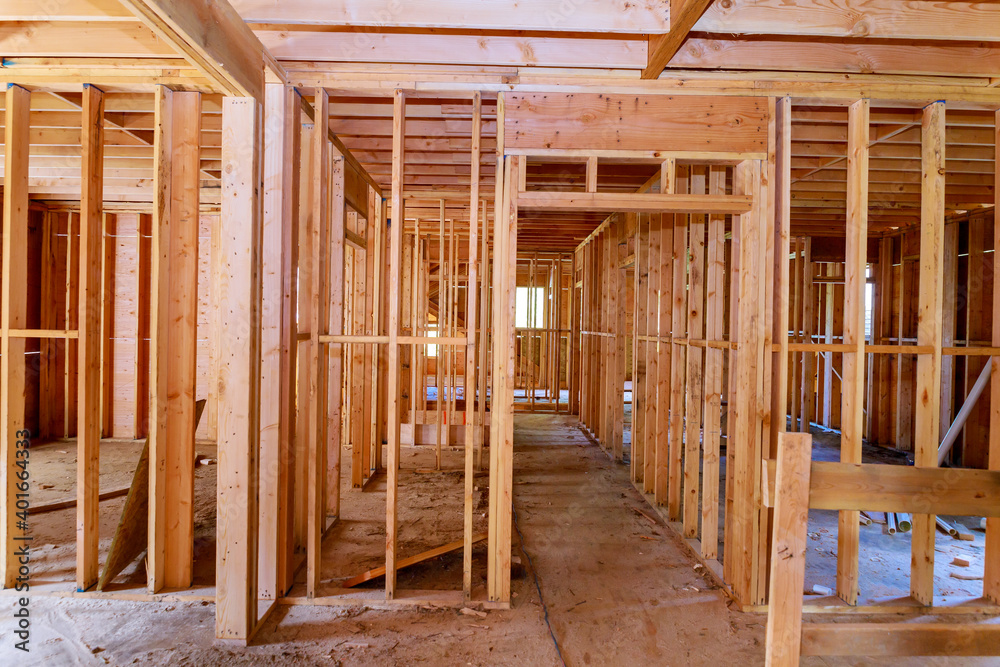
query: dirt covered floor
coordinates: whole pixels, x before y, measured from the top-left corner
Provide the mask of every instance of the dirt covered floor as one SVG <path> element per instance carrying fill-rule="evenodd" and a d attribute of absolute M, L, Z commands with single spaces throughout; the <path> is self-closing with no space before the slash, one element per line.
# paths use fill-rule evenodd
<path fill-rule="evenodd" d="M 556 641 L 568 665 L 762 665 L 765 616 L 732 611 L 728 600 L 629 482 L 627 467 L 614 463 L 580 431 L 574 417 L 523 414 L 515 417 L 515 553 L 522 561 L 512 582 L 513 609 L 477 614 L 442 608 L 385 611 L 324 607 L 289 606 L 278 608 L 261 628 L 253 646 L 244 648 L 214 641 L 214 605 L 208 602 L 138 603 L 35 596 L 31 599 L 32 631 L 30 655 L 14 651 L 11 633 L 13 598 L 0 594 L 0 665 L 413 665 L 559 665 Z M 461 475 L 422 472 L 428 451 L 404 452 L 401 480 L 401 553 L 406 556 L 460 537 Z M 384 481 L 377 478 L 364 494 L 344 487 L 343 521 L 334 528 L 325 544 L 323 579 L 330 585 L 381 562 L 384 525 Z M 406 589 L 459 588 L 462 562 L 457 553 L 400 573 L 400 586 Z M 486 477 L 477 478 L 476 522 L 484 526 Z M 480 547 L 475 560 L 476 589 L 484 581 L 485 553 Z M 805 665 L 860 665 L 874 662 L 809 659 Z M 446 468 L 459 464 L 459 450 L 445 456 Z M 990 661 L 953 661 L 941 664 L 986 664 Z M 71 562 L 66 563 L 58 574 L 72 576 Z M 70 495 L 72 480 L 66 480 L 60 495 Z M 72 533 L 72 513 L 68 511 L 64 527 Z M 917 659 L 898 664 L 936 664 Z"/>

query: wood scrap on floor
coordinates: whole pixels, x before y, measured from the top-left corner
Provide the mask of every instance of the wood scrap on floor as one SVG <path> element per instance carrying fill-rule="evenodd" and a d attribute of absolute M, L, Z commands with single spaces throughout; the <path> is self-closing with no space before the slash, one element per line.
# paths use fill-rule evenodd
<path fill-rule="evenodd" d="M 461 549 L 464 544 L 464 539 L 455 542 L 449 543 L 407 558 L 401 559 L 397 564 L 397 570 Z M 386 571 L 385 565 L 367 571 L 347 580 L 340 585 L 344 588 L 350 588 L 385 575 Z M 473 536 L 473 544 L 483 541 L 488 537 L 486 533 Z"/>

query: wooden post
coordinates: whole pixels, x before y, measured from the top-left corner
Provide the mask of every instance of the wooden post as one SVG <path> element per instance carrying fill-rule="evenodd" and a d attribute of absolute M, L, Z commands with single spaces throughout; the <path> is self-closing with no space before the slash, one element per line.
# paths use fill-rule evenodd
<path fill-rule="evenodd" d="M 987 518 L 984 569 L 984 597 L 995 603 L 1000 602 L 1000 518 Z M 1000 358 L 994 357 L 991 371 L 990 398 L 989 465 L 989 470 L 1000 470 Z M 992 311 L 992 344 L 996 347 L 1000 347 L 1000 287 L 1000 260 L 995 255 L 993 263 L 993 279 L 994 285 Z M 994 134 L 995 140 L 995 176 L 994 193 L 1000 192 L 1000 111 L 996 112 Z M 1000 248 L 1000 223 L 994 206 L 994 225 L 993 229 L 995 254 Z"/>
<path fill-rule="evenodd" d="M 391 296 L 388 309 L 387 328 L 389 340 L 387 349 L 388 375 L 387 389 L 388 449 L 386 515 L 386 599 L 394 599 L 396 592 L 397 543 L 398 535 L 398 485 L 400 442 L 400 398 L 401 392 L 399 358 L 399 346 L 400 314 L 399 289 L 401 278 L 402 232 L 404 224 L 405 124 L 405 97 L 402 90 L 397 89 L 394 93 L 393 122 L 392 195 L 389 252 L 389 271 L 388 292 Z"/>
<path fill-rule="evenodd" d="M 845 283 L 844 318 L 844 344 L 853 347 L 852 351 L 843 353 L 841 440 L 841 462 L 861 464 L 863 428 L 865 346 L 865 304 L 868 197 L 868 154 L 870 102 L 866 98 L 852 104 L 849 111 Z M 837 593 L 847 604 L 856 605 L 858 592 L 859 516 L 858 511 L 841 511 L 839 517 L 838 543 Z"/>
<path fill-rule="evenodd" d="M 103 142 L 104 93 L 91 84 L 83 87 L 82 182 L 80 230 L 78 367 L 77 448 L 77 588 L 81 592 L 95 585 L 99 575 L 98 549 L 99 531 L 99 455 L 101 432 L 101 398 L 100 385 L 102 265 Z"/>
<path fill-rule="evenodd" d="M 30 91 L 9 83 L 6 92 L 4 142 L 2 257 L 0 283 L 0 407 L 0 479 L 5 495 L 5 502 L 0 517 L 0 533 L 4 540 L 1 556 L 4 589 L 16 587 L 19 571 L 18 548 L 24 545 L 27 533 L 24 522 L 27 517 L 27 509 L 19 517 L 17 503 L 18 498 L 17 453 L 28 445 L 25 425 L 25 338 L 11 337 L 10 330 L 27 328 L 27 254 L 22 250 L 27 247 L 29 202 L 28 191 L 29 175 Z"/>
<path fill-rule="evenodd" d="M 917 356 L 917 398 L 915 421 L 916 433 L 914 462 L 917 467 L 936 467 L 938 463 L 938 440 L 935 436 L 940 432 L 943 284 L 943 271 L 945 187 L 945 103 L 935 102 L 924 108 L 922 127 L 922 174 L 921 201 L 918 345 L 932 347 L 932 352 Z M 911 596 L 924 605 L 932 605 L 934 589 L 935 516 L 927 514 L 913 514 L 912 521 Z"/>
<path fill-rule="evenodd" d="M 255 99 L 226 97 L 223 102 L 222 168 L 222 209 L 220 223 L 219 251 L 223 261 L 219 279 L 219 420 L 218 511 L 216 580 L 216 637 L 248 641 L 257 621 L 258 459 L 260 429 L 261 221 L 261 109 Z"/>
<path fill-rule="evenodd" d="M 780 432 L 778 436 L 778 454 L 775 485 L 775 510 L 772 543 L 774 556 L 771 561 L 768 615 L 766 629 L 766 666 L 771 667 L 793 667 L 799 664 L 806 557 L 812 446 L 810 434 Z"/>
<path fill-rule="evenodd" d="M 321 581 L 322 545 L 327 505 L 328 448 L 335 447 L 339 454 L 340 442 L 332 443 L 328 437 L 328 419 L 324 406 L 328 406 L 329 370 L 329 347 L 319 341 L 319 336 L 325 333 L 328 322 L 329 295 L 328 286 L 328 255 L 330 243 L 331 186 L 332 170 L 328 134 L 329 97 L 325 89 L 317 88 L 314 103 L 314 124 L 310 138 L 312 165 L 310 176 L 312 182 L 310 207 L 311 213 L 308 247 L 310 252 L 308 273 L 311 281 L 301 288 L 311 299 L 307 366 L 309 381 L 307 399 L 310 405 L 309 416 L 311 423 L 307 431 L 308 463 L 307 468 L 307 509 L 306 588 L 308 597 L 314 597 Z"/>
<path fill-rule="evenodd" d="M 260 458 L 260 525 L 258 554 L 259 592 L 262 599 L 277 599 L 290 588 L 294 569 L 292 525 L 294 452 L 295 396 L 297 321 L 295 310 L 297 276 L 301 100 L 294 88 L 280 84 L 267 84 L 265 101 L 262 248 L 262 290 Z"/>
<path fill-rule="evenodd" d="M 153 224 L 150 321 L 150 488 L 147 579 L 150 593 L 166 588 L 187 588 L 193 577 L 195 414 L 196 360 L 197 346 L 199 193 L 201 100 L 199 93 L 175 92 L 158 85 L 156 93 L 156 180 Z"/>
<path fill-rule="evenodd" d="M 789 359 L 788 345 L 789 339 L 790 301 L 790 270 L 789 261 L 791 233 L 790 229 L 791 179 L 791 142 L 792 106 L 790 97 L 783 97 L 776 100 L 774 126 L 774 147 L 770 158 L 774 164 L 774 210 L 775 222 L 774 303 L 775 313 L 772 337 L 779 349 L 773 354 L 772 369 L 772 427 L 770 435 L 771 448 L 776 448 L 780 432 L 786 432 L 787 426 L 785 415 L 789 413 L 788 401 Z M 724 256 L 719 258 L 724 267 L 725 261 Z"/>

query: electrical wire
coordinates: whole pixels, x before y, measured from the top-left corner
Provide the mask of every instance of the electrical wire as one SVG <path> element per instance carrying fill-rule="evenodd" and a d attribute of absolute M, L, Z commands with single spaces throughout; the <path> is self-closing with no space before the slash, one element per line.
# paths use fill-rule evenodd
<path fill-rule="evenodd" d="M 521 549 L 528 561 L 532 574 L 535 586 L 543 609 L 545 622 L 561 663 L 564 667 L 568 667 L 561 651 L 560 645 L 555 635 L 550 621 L 548 608 L 544 600 L 540 586 L 536 570 L 530 555 L 525 547 L 525 541 L 522 533 L 518 525 L 516 509 L 512 505 L 513 519 L 513 523 L 521 544 Z"/>

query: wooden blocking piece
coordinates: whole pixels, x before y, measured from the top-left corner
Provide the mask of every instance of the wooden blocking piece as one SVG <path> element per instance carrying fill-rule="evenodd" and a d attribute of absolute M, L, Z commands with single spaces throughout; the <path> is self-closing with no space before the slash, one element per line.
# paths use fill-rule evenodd
<path fill-rule="evenodd" d="M 984 596 L 995 603 L 1000 602 L 1000 519 L 987 519 L 984 570 Z M 1000 359 L 994 359 L 991 372 L 990 393 L 990 418 L 988 466 L 990 470 L 1000 471 Z M 1000 262 L 995 256 L 993 264 L 994 300 L 992 306 L 992 342 L 994 346 L 1000 346 L 1000 287 Z M 994 192 L 1000 192 L 1000 111 L 996 111 L 994 132 L 995 140 L 995 183 Z M 994 207 L 994 248 L 1000 248 L 1000 224 L 998 224 Z"/>
<path fill-rule="evenodd" d="M 799 433 L 780 433 L 778 437 L 778 459 L 776 475 L 775 504 L 772 540 L 773 555 L 771 560 L 768 615 L 766 629 L 766 665 L 774 667 L 798 664 L 801 638 L 803 595 L 809 502 L 812 442 L 811 435 Z"/>
<path fill-rule="evenodd" d="M 200 93 L 177 92 L 158 86 L 155 101 L 155 173 L 151 284 L 150 363 L 151 416 L 150 441 L 150 506 L 148 587 L 154 593 L 164 588 L 187 588 L 192 578 L 194 517 L 195 395 L 197 366 L 198 260 L 201 102 Z"/>
<path fill-rule="evenodd" d="M 261 230 L 261 107 L 254 99 L 226 97 L 223 102 L 222 167 L 223 178 L 219 247 L 224 267 L 219 276 L 219 336 L 218 509 L 216 581 L 216 637 L 248 641 L 257 621 L 258 473 L 260 384 Z"/>
<path fill-rule="evenodd" d="M 77 447 L 77 590 L 84 591 L 96 584 L 99 574 L 98 552 L 99 508 L 99 453 L 101 433 L 101 317 L 103 248 L 102 238 L 104 93 L 92 85 L 85 85 L 83 91 L 82 124 L 82 185 L 80 227 L 78 368 Z M 189 464 L 193 466 L 193 452 Z"/>
<path fill-rule="evenodd" d="M 389 252 L 389 279 L 387 285 L 390 297 L 387 320 L 387 331 L 389 338 L 387 350 L 388 375 L 387 382 L 387 485 L 386 508 L 386 599 L 393 599 L 396 591 L 397 546 L 398 531 L 398 488 L 401 410 L 400 399 L 402 392 L 399 358 L 400 304 L 399 300 L 402 256 L 402 232 L 404 224 L 405 120 L 405 99 L 403 91 L 397 89 L 394 93 L 393 120 L 392 183 Z"/>
<path fill-rule="evenodd" d="M 945 106 L 943 102 L 934 102 L 924 109 L 922 125 L 922 156 L 920 256 L 918 345 L 932 347 L 932 353 L 917 355 L 917 397 L 915 427 L 918 436 L 915 442 L 915 465 L 919 467 L 936 467 L 938 463 L 938 440 L 935 436 L 940 432 L 943 286 L 945 167 Z M 927 514 L 913 514 L 911 568 L 911 596 L 927 606 L 933 602 L 935 518 Z"/>
<path fill-rule="evenodd" d="M 843 353 L 841 440 L 841 461 L 847 463 L 861 463 L 864 416 L 863 411 L 865 372 L 865 291 L 867 270 L 868 206 L 868 155 L 870 103 L 866 98 L 852 104 L 849 110 L 847 184 L 847 199 L 844 322 L 844 343 L 853 347 L 853 351 Z M 856 604 L 858 592 L 859 516 L 856 511 L 844 511 L 839 516 L 838 543 L 837 593 L 848 604 Z"/>
<path fill-rule="evenodd" d="M 2 257 L 0 281 L 0 467 L 0 478 L 5 500 L 0 517 L 0 532 L 3 542 L 0 558 L 4 588 L 15 587 L 19 564 L 15 553 L 26 531 L 18 527 L 16 475 L 18 455 L 25 429 L 25 338 L 12 338 L 9 330 L 27 328 L 27 254 L 22 250 L 27 247 L 29 199 L 28 194 L 29 163 L 30 91 L 9 83 L 6 92 L 4 142 Z"/>
<path fill-rule="evenodd" d="M 279 84 L 266 84 L 263 177 L 262 333 L 260 456 L 260 524 L 258 558 L 261 599 L 277 599 L 290 587 L 293 568 L 292 519 L 292 479 L 295 460 L 292 445 L 295 414 L 295 347 L 297 343 L 297 318 L 294 310 L 297 278 L 300 145 L 301 100 L 294 88 Z"/>

